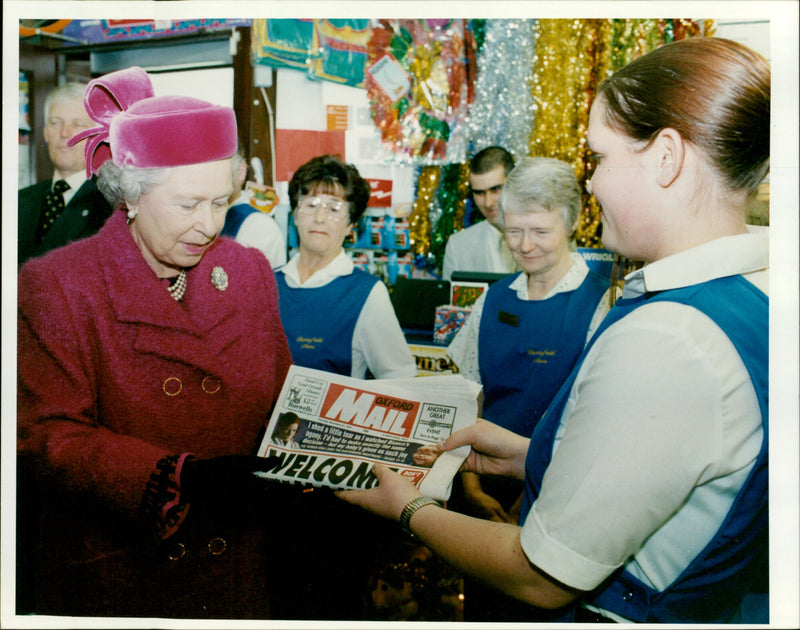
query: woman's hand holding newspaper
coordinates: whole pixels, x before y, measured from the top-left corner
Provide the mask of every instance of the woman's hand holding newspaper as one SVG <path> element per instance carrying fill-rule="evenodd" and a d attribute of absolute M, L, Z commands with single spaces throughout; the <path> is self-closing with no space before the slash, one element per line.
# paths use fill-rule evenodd
<path fill-rule="evenodd" d="M 530 440 L 480 417 L 475 424 L 455 432 L 439 445 L 446 451 L 465 445 L 471 446 L 470 452 L 461 467 L 461 472 L 472 472 L 481 474 L 505 476 L 523 480 L 525 473 L 525 461 Z"/>
<path fill-rule="evenodd" d="M 356 490 L 336 491 L 335 495 L 349 503 L 359 506 L 373 513 L 388 519 L 398 521 L 404 508 L 411 500 L 423 496 L 415 486 L 406 478 L 390 470 L 387 466 L 380 464 L 375 464 L 372 470 L 379 482 L 377 487 L 366 490 Z"/>
<path fill-rule="evenodd" d="M 519 479 L 524 479 L 524 466 L 529 440 L 483 419 L 479 419 L 476 424 L 455 432 L 440 445 L 445 451 L 469 444 L 472 448 L 460 471 L 507 476 Z M 337 491 L 335 494 L 342 499 L 388 519 L 398 520 L 405 506 L 412 500 L 423 495 L 410 481 L 383 465 L 377 464 L 372 469 L 380 484 L 376 487 L 366 490 Z"/>

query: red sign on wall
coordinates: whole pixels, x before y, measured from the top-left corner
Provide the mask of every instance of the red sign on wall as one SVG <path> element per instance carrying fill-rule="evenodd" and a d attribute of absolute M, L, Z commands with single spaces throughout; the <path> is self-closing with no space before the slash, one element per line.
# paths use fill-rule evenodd
<path fill-rule="evenodd" d="M 345 151 L 345 131 L 322 131 L 300 130 L 276 129 L 276 181 L 289 181 L 296 170 L 312 158 L 324 154 L 338 155 L 341 159 L 346 160 Z"/>
<path fill-rule="evenodd" d="M 367 179 L 370 185 L 371 191 L 368 207 L 375 208 L 386 208 L 391 207 L 392 201 L 392 180 L 372 179 Z"/>

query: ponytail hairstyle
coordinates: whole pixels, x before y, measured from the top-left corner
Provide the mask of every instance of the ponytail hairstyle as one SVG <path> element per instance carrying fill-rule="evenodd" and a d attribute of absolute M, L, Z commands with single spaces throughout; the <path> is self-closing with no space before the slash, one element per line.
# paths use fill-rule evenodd
<path fill-rule="evenodd" d="M 605 123 L 634 139 L 647 144 L 664 128 L 673 128 L 687 141 L 702 150 L 730 190 L 746 190 L 752 195 L 769 170 L 770 114 L 770 68 L 768 62 L 759 54 L 736 42 L 724 39 L 704 37 L 680 40 L 665 45 L 633 61 L 600 84 L 597 93 L 605 98 Z"/>

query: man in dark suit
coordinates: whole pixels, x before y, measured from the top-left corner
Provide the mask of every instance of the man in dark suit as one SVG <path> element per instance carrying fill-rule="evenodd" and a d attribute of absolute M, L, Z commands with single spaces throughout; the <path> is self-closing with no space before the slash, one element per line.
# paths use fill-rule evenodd
<path fill-rule="evenodd" d="M 19 266 L 29 259 L 98 231 L 113 210 L 97 188 L 95 178 L 86 179 L 84 151 L 85 140 L 72 147 L 66 145 L 71 137 L 93 125 L 83 105 L 84 84 L 71 82 L 58 87 L 50 92 L 45 102 L 45 119 L 44 138 L 54 170 L 53 178 L 22 189 L 18 193 L 18 262 Z"/>

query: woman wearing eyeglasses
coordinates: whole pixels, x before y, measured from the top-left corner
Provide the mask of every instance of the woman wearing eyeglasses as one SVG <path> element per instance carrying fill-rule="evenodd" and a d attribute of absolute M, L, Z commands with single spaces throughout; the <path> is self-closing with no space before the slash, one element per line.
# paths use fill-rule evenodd
<path fill-rule="evenodd" d="M 280 301 L 280 312 L 294 361 L 299 365 L 364 379 L 369 373 L 376 378 L 412 377 L 416 375 L 416 366 L 393 309 L 386 286 L 377 278 L 355 267 L 343 248 L 344 238 L 366 209 L 370 193 L 369 184 L 361 177 L 356 168 L 331 155 L 323 155 L 312 159 L 297 170 L 289 183 L 289 197 L 299 237 L 299 252 L 284 266 L 276 272 Z"/>
<path fill-rule="evenodd" d="M 289 183 L 289 198 L 299 237 L 299 252 L 276 272 L 281 317 L 295 364 L 364 379 L 368 373 L 377 378 L 415 377 L 417 369 L 391 304 L 386 286 L 377 278 L 355 267 L 343 248 L 344 238 L 366 209 L 370 193 L 369 185 L 354 167 L 329 154 L 313 158 L 297 170 Z M 368 583 L 381 549 L 400 544 L 397 534 L 376 517 L 366 525 L 359 510 L 336 499 L 331 494 L 315 492 L 307 502 L 275 515 L 277 530 L 292 531 L 296 540 L 314 540 L 314 544 L 275 549 L 277 565 L 314 567 L 313 571 L 289 571 L 275 588 L 275 618 L 341 620 L 361 618 L 364 593 L 358 586 Z M 319 514 L 325 514 L 325 527 L 319 527 Z M 310 598 L 296 598 L 296 592 L 308 593 Z M 308 601 L 315 603 L 309 610 Z"/>

